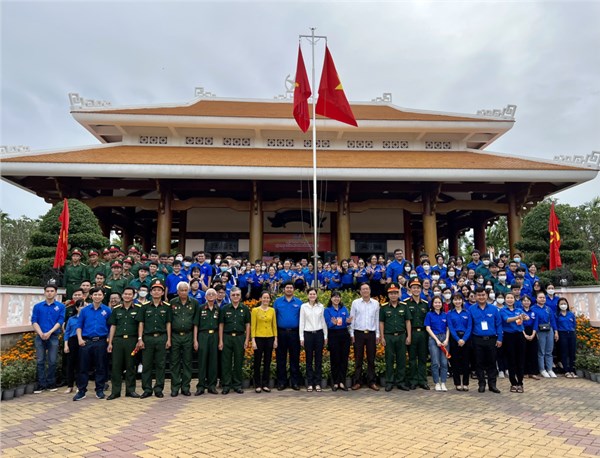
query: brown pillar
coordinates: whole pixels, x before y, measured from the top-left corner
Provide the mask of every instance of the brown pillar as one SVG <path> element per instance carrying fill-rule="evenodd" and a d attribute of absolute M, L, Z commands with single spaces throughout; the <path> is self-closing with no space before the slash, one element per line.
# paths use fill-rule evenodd
<path fill-rule="evenodd" d="M 171 211 L 172 197 L 172 191 L 169 183 L 165 181 L 159 181 L 159 191 L 160 199 L 157 217 L 157 235 L 156 246 L 158 251 L 168 253 L 171 249 L 172 209 Z"/>
<path fill-rule="evenodd" d="M 126 253 L 129 246 L 132 245 L 133 240 L 131 231 L 130 227 L 124 226 L 122 229 L 121 240 L 121 244 L 122 250 Z"/>
<path fill-rule="evenodd" d="M 179 211 L 179 234 L 178 251 L 185 255 L 186 241 L 187 219 L 187 210 Z"/>
<path fill-rule="evenodd" d="M 479 250 L 482 254 L 487 251 L 486 242 L 486 219 L 479 217 L 474 219 L 475 223 L 473 228 L 474 232 L 474 244 L 475 248 Z"/>
<path fill-rule="evenodd" d="M 408 210 L 403 210 L 403 218 L 404 244 L 404 248 L 405 258 L 412 263 L 414 262 L 413 255 L 413 249 L 412 247 L 413 241 L 411 223 L 411 214 Z"/>
<path fill-rule="evenodd" d="M 147 253 L 152 249 L 152 231 L 150 227 L 146 227 L 144 231 L 144 233 L 142 237 L 142 248 L 146 254 Z"/>
<path fill-rule="evenodd" d="M 449 252 L 450 256 L 458 256 L 459 252 L 459 233 L 456 228 L 452 221 L 452 215 L 448 215 L 448 240 Z"/>
<path fill-rule="evenodd" d="M 517 249 L 515 245 L 519 241 L 521 240 L 521 219 L 519 214 L 519 210 L 517 207 L 515 194 L 511 192 L 507 194 L 508 202 L 508 213 L 507 217 L 508 233 L 510 250 L 510 254 L 514 253 Z"/>
<path fill-rule="evenodd" d="M 102 232 L 105 237 L 110 238 L 111 222 L 112 209 L 105 207 L 101 207 L 93 209 L 93 213 L 97 218 Z"/>
<path fill-rule="evenodd" d="M 347 183 L 346 190 L 338 194 L 337 230 L 337 257 L 338 261 L 349 258 L 351 253 L 350 250 L 351 246 L 350 231 L 349 195 L 349 183 Z"/>
<path fill-rule="evenodd" d="M 423 191 L 423 228 L 424 248 L 426 253 L 432 258 L 438 250 L 437 227 L 436 215 L 433 204 L 433 197 L 432 193 L 428 191 Z"/>
<path fill-rule="evenodd" d="M 252 197 L 249 220 L 249 260 L 254 263 L 255 260 L 262 259 L 263 253 L 263 220 L 262 199 L 257 181 L 253 181 L 252 186 Z"/>

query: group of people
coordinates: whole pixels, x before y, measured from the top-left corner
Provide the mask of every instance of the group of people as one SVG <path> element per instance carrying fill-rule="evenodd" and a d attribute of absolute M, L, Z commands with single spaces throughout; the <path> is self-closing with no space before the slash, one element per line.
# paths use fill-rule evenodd
<path fill-rule="evenodd" d="M 216 255 L 212 265 L 203 251 L 189 256 L 160 254 L 154 250 L 146 257 L 133 245 L 126 256 L 114 245 L 104 251 L 102 263 L 96 250 L 89 250 L 87 266 L 82 263 L 82 250 L 74 249 L 63 278 L 69 300 L 66 306 L 56 300 L 57 286 L 51 283 L 45 287 L 46 300 L 35 305 L 32 316 L 38 365 L 39 392 L 56 389 L 55 373 L 59 333 L 64 332 L 67 392 L 77 385 L 74 401 L 86 398 L 90 373 L 94 376 L 96 397 L 103 398 L 108 379 L 112 380 L 109 400 L 119 398 L 125 373 L 125 396 L 145 398 L 153 395 L 163 397 L 166 359 L 170 360 L 171 396 L 191 396 L 192 360 L 197 351 L 199 377 L 194 394 L 216 393 L 219 378 L 223 394 L 242 393 L 242 369 L 246 347 L 254 349 L 253 379 L 255 392 L 268 392 L 273 349 L 276 355 L 276 389 L 299 389 L 303 382 L 308 391 L 321 391 L 323 348 L 330 351 L 332 389 L 345 391 L 365 385 L 376 391 L 375 350 L 378 343 L 385 347 L 385 390 L 428 389 L 426 366 L 429 355 L 435 391 L 445 391 L 450 370 L 456 390 L 468 392 L 471 373 L 475 371 L 481 393 L 487 388 L 497 394 L 496 377 L 509 376 L 512 392 L 523 392 L 523 378 L 554 377 L 553 345 L 558 340 L 560 361 L 566 377 L 575 377 L 575 317 L 565 298 L 558 298 L 552 285 L 543 286 L 536 274 L 536 265 L 525 266 L 519 253 L 492 261 L 489 254 L 473 250 L 471 263 L 464 265 L 462 258 L 436 254 L 434 267 L 425 253 L 416 267 L 406 260 L 401 249 L 394 250 L 394 259 L 382 265 L 378 256 L 371 256 L 368 268 L 360 258 L 356 266 L 348 260 L 318 264 L 316 284 L 311 264 L 302 260 L 291 270 L 292 261 L 274 259 L 271 265 L 258 261 L 253 264 L 229 255 Z M 361 296 L 350 304 L 342 304 L 340 291 L 357 287 Z M 349 387 L 346 382 L 351 344 L 354 348 L 355 370 Z M 141 352 L 142 394 L 136 392 L 136 366 Z M 318 303 L 318 288 L 331 289 L 329 304 Z M 304 382 L 300 369 L 301 347 L 306 353 L 306 372 Z M 256 297 L 260 304 L 250 309 L 243 300 Z M 307 291 L 305 304 L 294 293 L 297 288 Z M 362 369 L 366 355 L 366 374 Z"/>

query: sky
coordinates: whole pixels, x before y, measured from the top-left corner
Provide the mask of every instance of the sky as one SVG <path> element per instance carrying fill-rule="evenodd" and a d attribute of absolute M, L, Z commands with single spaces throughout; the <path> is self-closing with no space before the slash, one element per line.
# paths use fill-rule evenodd
<path fill-rule="evenodd" d="M 316 35 L 325 35 L 349 101 L 369 101 L 390 91 L 395 105 L 408 108 L 474 114 L 478 110 L 517 105 L 514 128 L 486 149 L 491 151 L 553 160 L 556 155 L 587 155 L 600 149 L 600 2 L 554 1 L 512 1 L 280 2 L 68 1 L 1 1 L 1 98 L 0 145 L 28 145 L 33 151 L 98 144 L 96 139 L 70 116 L 68 93 L 75 92 L 86 98 L 110 101 L 113 106 L 186 103 L 194 98 L 194 87 L 202 87 L 220 97 L 270 99 L 285 92 L 285 77 L 295 74 L 299 35 L 311 34 L 310 27 L 316 27 Z M 15 218 L 21 216 L 38 217 L 50 208 L 42 199 L 0 180 L 0 209 Z M 600 194 L 600 177 L 556 195 L 560 202 L 579 205 Z M 316 48 L 317 82 L 324 51 L 322 40 Z M 308 41 L 301 42 L 308 69 L 311 55 Z"/>

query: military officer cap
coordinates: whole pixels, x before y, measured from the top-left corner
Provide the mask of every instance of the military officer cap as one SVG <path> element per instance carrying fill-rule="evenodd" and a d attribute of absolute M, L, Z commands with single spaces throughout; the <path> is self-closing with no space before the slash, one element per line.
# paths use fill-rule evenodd
<path fill-rule="evenodd" d="M 147 260 L 148 258 L 146 254 L 142 254 L 141 256 L 141 260 Z"/>
<path fill-rule="evenodd" d="M 82 253 L 80 249 L 76 248 L 74 248 L 71 253 L 71 255 L 77 255 L 75 254 L 82 256 Z"/>
<path fill-rule="evenodd" d="M 134 262 L 132 258 L 128 256 L 123 259 L 123 263 L 135 264 L 134 263 Z"/>
<path fill-rule="evenodd" d="M 158 279 L 151 284 L 151 289 L 157 288 L 161 288 L 164 292 L 165 288 L 163 284 L 162 283 L 159 279 Z"/>
<path fill-rule="evenodd" d="M 409 287 L 416 286 L 422 287 L 420 280 L 418 278 L 414 278 L 414 279 L 410 281 L 409 286 Z"/>
<path fill-rule="evenodd" d="M 105 254 L 109 254 L 110 252 L 111 251 L 107 248 L 106 247 L 103 251 L 103 255 Z"/>
<path fill-rule="evenodd" d="M 135 245 L 131 245 L 128 249 L 128 252 L 130 253 L 134 252 L 132 253 L 139 253 L 139 251 Z"/>
<path fill-rule="evenodd" d="M 122 268 L 122 264 L 118 261 L 116 261 L 112 263 L 111 268 L 113 268 L 117 267 Z"/>
<path fill-rule="evenodd" d="M 91 249 L 90 251 L 89 249 L 88 256 L 96 255 L 97 256 L 99 254 L 97 250 Z"/>
<path fill-rule="evenodd" d="M 387 292 L 399 292 L 400 290 L 399 285 L 396 283 L 390 283 L 389 287 L 387 288 Z"/>
<path fill-rule="evenodd" d="M 109 250 L 111 252 L 116 252 L 120 251 L 120 250 L 119 246 L 112 244 L 114 245 L 110 245 Z"/>

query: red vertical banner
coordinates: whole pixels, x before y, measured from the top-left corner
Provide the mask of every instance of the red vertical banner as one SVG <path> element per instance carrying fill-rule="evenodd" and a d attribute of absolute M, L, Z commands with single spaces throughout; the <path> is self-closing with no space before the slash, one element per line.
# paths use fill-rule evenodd
<path fill-rule="evenodd" d="M 551 271 L 557 268 L 562 266 L 562 263 L 560 255 L 560 250 L 561 240 L 559 231 L 558 227 L 560 222 L 555 212 L 555 205 L 556 204 L 552 203 L 549 220 L 549 226 L 548 228 L 550 236 L 550 260 L 549 267 Z"/>
<path fill-rule="evenodd" d="M 297 67 L 295 81 L 293 105 L 293 114 L 299 127 L 300 127 L 303 132 L 306 132 L 310 126 L 310 115 L 308 105 L 308 100 L 312 93 L 309 82 L 300 46 L 299 45 Z"/>
<path fill-rule="evenodd" d="M 592 252 L 591 262 L 591 266 L 592 274 L 597 282 L 599 278 L 598 275 L 598 271 L 597 269 L 598 265 L 598 261 L 595 252 Z"/>
<path fill-rule="evenodd" d="M 58 268 L 63 267 L 67 258 L 68 249 L 68 245 L 69 223 L 70 219 L 69 212 L 68 201 L 65 197 L 63 204 L 63 209 L 59 217 L 59 221 L 61 222 L 61 227 L 57 245 L 53 267 Z"/>

